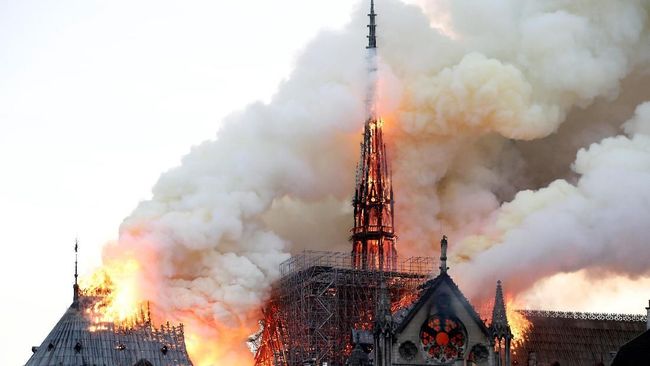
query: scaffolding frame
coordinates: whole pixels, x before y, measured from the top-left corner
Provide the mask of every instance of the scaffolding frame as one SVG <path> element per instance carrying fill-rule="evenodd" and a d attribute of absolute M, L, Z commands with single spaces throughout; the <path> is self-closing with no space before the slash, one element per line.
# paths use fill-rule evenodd
<path fill-rule="evenodd" d="M 372 269 L 359 269 L 354 267 L 350 253 L 314 251 L 305 251 L 282 263 L 280 269 L 282 277 L 273 287 L 270 299 L 264 311 L 263 331 L 256 355 L 256 366 L 295 366 L 314 365 L 343 366 L 352 348 L 352 329 L 371 330 L 381 282 L 385 282 L 391 296 L 393 311 L 409 304 L 421 285 L 431 277 L 436 261 L 429 257 L 414 257 L 398 262 L 394 271 L 383 271 Z"/>

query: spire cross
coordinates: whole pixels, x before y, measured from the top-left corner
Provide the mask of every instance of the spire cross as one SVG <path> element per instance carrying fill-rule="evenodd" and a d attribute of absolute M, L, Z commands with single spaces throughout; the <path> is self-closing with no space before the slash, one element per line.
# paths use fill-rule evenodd
<path fill-rule="evenodd" d="M 443 237 L 441 241 L 441 248 L 440 265 L 439 269 L 440 269 L 441 274 L 446 273 L 449 268 L 448 266 L 447 268 L 447 251 L 448 245 L 447 236 L 443 234 Z"/>

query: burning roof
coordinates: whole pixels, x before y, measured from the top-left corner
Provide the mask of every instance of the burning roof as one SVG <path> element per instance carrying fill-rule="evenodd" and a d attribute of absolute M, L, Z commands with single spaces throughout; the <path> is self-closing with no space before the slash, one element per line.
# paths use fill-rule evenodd
<path fill-rule="evenodd" d="M 124 323 L 98 321 L 92 316 L 97 306 L 104 298 L 106 294 L 83 293 L 75 283 L 75 297 L 73 303 L 39 347 L 32 347 L 33 355 L 27 362 L 26 366 L 62 365 L 66 366 L 89 365 L 161 365 L 192 366 L 185 345 L 183 325 L 171 325 L 167 323 L 157 327 L 152 324 L 148 309 L 142 308 L 138 316 Z"/>

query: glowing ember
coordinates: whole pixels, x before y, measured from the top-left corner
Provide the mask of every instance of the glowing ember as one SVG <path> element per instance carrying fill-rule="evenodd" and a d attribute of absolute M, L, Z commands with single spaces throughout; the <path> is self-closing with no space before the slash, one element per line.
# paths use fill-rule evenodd
<path fill-rule="evenodd" d="M 411 305 L 419 298 L 420 294 L 418 291 L 410 291 L 412 292 L 408 292 L 401 297 L 398 301 L 392 303 L 391 306 L 391 312 L 395 313 L 396 312 L 403 309 L 408 307 Z"/>

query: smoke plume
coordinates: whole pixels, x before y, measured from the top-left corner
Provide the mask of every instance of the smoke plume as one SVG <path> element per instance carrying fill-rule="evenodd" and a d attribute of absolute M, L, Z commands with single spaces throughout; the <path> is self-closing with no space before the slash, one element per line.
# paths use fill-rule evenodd
<path fill-rule="evenodd" d="M 434 253 L 442 231 L 450 235 L 453 254 L 452 268 L 470 295 L 480 296 L 486 281 L 504 279 L 507 292 L 522 293 L 540 280 L 561 272 L 606 271 L 632 277 L 649 275 L 645 223 L 650 222 L 650 116 L 650 91 L 647 87 L 649 50 L 648 1 L 634 0 L 612 1 L 454 0 L 422 1 L 419 7 L 391 0 L 377 2 L 379 59 L 377 107 L 384 120 L 395 185 L 398 250 L 402 255 Z M 354 183 L 354 171 L 365 113 L 366 74 L 365 45 L 366 6 L 364 2 L 344 31 L 322 33 L 305 49 L 292 73 L 268 104 L 257 103 L 227 118 L 216 138 L 193 148 L 180 165 L 160 176 L 151 199 L 140 203 L 120 228 L 119 240 L 105 247 L 105 263 L 133 257 L 141 263 L 140 285 L 143 297 L 153 300 L 162 316 L 183 321 L 198 341 L 194 353 L 202 355 L 198 364 L 245 364 L 243 338 L 255 330 L 260 308 L 273 281 L 279 277 L 278 266 L 293 251 L 305 249 L 349 250 L 347 238 L 352 219 L 349 203 Z"/>

